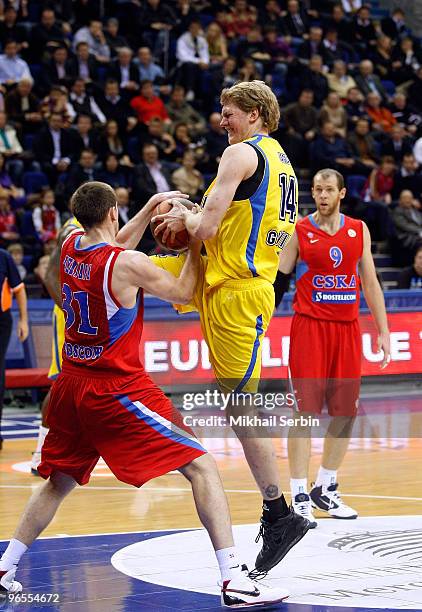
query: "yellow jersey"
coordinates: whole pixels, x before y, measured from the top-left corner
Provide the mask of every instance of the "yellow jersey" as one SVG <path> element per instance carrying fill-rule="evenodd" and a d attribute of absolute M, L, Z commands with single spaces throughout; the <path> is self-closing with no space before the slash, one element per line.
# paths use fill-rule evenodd
<path fill-rule="evenodd" d="M 211 288 L 220 285 L 229 280 L 244 279 L 259 277 L 273 283 L 277 274 L 279 260 L 278 255 L 293 234 L 297 218 L 298 206 L 298 183 L 293 169 L 287 156 L 278 141 L 267 135 L 258 134 L 244 142 L 256 149 L 258 157 L 258 167 L 253 176 L 245 180 L 240 184 L 215 236 L 205 242 L 208 259 L 206 274 L 206 284 Z M 201 205 L 205 207 L 207 198 L 214 186 L 215 179 L 205 193 Z"/>

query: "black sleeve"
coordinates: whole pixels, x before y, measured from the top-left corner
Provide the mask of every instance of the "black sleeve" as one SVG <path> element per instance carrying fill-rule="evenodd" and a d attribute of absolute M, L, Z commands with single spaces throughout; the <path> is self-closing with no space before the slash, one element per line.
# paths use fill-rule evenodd
<path fill-rule="evenodd" d="M 279 306 L 284 295 L 289 289 L 291 274 L 284 274 L 278 270 L 274 284 L 275 298 L 275 309 Z"/>

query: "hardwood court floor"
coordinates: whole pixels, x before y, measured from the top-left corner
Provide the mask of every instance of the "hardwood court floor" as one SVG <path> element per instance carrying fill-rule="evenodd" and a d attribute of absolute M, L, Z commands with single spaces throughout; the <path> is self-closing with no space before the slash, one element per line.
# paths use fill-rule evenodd
<path fill-rule="evenodd" d="M 190 487 L 181 475 L 175 473 L 158 478 L 138 490 L 117 481 L 107 468 L 99 464 L 88 486 L 77 488 L 65 501 L 51 524 L 42 535 L 49 536 L 173 529 L 198 527 L 199 523 L 193 504 Z M 390 438 L 369 439 L 353 440 L 340 473 L 340 488 L 347 502 L 358 510 L 360 516 L 422 515 L 422 439 Z M 40 484 L 40 480 L 29 473 L 16 471 L 17 464 L 28 462 L 36 440 L 6 440 L 0 455 L 0 539 L 9 539 L 32 491 Z M 240 445 L 235 439 L 207 439 L 206 445 L 216 458 L 228 496 L 234 524 L 256 523 L 259 519 L 261 500 L 246 464 Z M 276 440 L 276 445 L 283 486 L 287 491 L 288 475 L 285 441 Z M 316 441 L 309 479 L 314 477 L 319 466 L 321 443 Z"/>

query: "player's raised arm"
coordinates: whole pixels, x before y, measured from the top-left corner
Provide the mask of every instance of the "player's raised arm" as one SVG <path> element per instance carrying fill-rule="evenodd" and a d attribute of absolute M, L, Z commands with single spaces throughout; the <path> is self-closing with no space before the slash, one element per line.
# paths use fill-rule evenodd
<path fill-rule="evenodd" d="M 199 258 L 201 246 L 200 241 L 194 241 L 190 247 L 184 265 L 178 278 L 153 264 L 145 254 L 134 251 L 125 251 L 120 254 L 114 267 L 112 284 L 113 292 L 122 303 L 130 302 L 133 295 L 133 288 L 141 288 L 159 298 L 172 303 L 187 304 L 192 300 L 199 272 Z"/>
<path fill-rule="evenodd" d="M 382 368 L 386 367 L 390 360 L 390 340 L 387 316 L 383 292 L 377 277 L 374 263 L 371 251 L 371 240 L 369 231 L 365 223 L 363 223 L 363 229 L 364 243 L 362 256 L 359 265 L 359 270 L 362 287 L 366 301 L 377 326 L 378 332 L 378 349 L 384 351 L 384 358 L 381 364 Z"/>
<path fill-rule="evenodd" d="M 215 183 L 211 192 L 207 197 L 204 208 L 197 214 L 188 210 L 182 209 L 153 217 L 164 222 L 155 229 L 156 235 L 164 229 L 172 231 L 177 231 L 181 230 L 180 219 L 190 235 L 200 240 L 207 240 L 215 236 L 222 220 L 233 199 L 237 188 L 243 180 L 250 177 L 255 172 L 258 162 L 256 153 L 253 148 L 244 143 L 238 143 L 227 148 L 222 155 Z"/>
<path fill-rule="evenodd" d="M 290 239 L 288 243 L 284 248 L 279 254 L 279 263 L 278 270 L 284 274 L 290 274 L 294 269 L 296 265 L 299 254 L 299 244 L 297 236 L 296 231 L 295 231 Z"/>

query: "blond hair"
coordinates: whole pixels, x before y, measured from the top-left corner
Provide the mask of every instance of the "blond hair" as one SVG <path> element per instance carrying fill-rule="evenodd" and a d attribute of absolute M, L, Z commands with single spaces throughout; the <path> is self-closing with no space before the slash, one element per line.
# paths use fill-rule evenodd
<path fill-rule="evenodd" d="M 278 127 L 280 116 L 280 108 L 276 96 L 268 86 L 262 81 L 255 80 L 248 82 L 239 82 L 229 88 L 223 89 L 220 99 L 221 106 L 232 103 L 243 111 L 248 113 L 257 109 L 261 118 L 263 125 L 270 133 L 276 130 Z"/>

